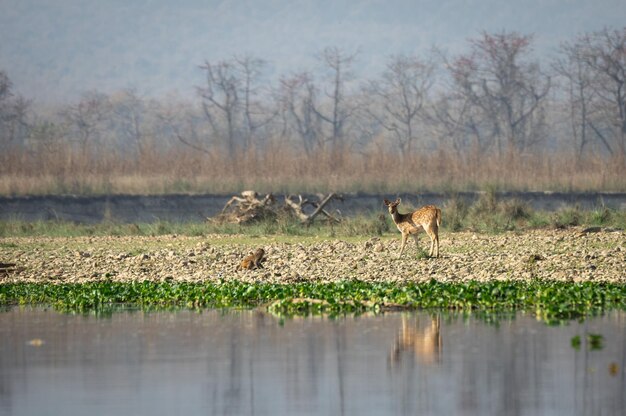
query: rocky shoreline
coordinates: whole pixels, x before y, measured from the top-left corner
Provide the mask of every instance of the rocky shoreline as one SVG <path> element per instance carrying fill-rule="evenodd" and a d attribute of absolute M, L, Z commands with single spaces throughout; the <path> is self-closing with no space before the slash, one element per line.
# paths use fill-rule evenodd
<path fill-rule="evenodd" d="M 429 259 L 418 255 L 413 243 L 409 242 L 402 258 L 397 258 L 400 245 L 400 234 L 391 233 L 379 238 L 360 238 L 334 239 L 318 237 L 274 236 L 252 238 L 248 236 L 216 235 L 193 237 L 171 235 L 148 237 L 12 237 L 0 239 L 0 262 L 16 265 L 0 273 L 0 283 L 30 282 L 51 283 L 80 283 L 106 280 L 119 281 L 181 281 L 192 282 L 230 280 L 281 283 L 306 282 L 327 282 L 352 279 L 373 282 L 419 282 L 433 279 L 444 282 L 541 279 L 578 282 L 583 281 L 626 283 L 626 234 L 623 230 L 570 228 L 565 230 L 543 229 L 492 235 L 467 232 L 441 233 L 441 258 Z M 265 268 L 256 270 L 236 270 L 243 256 L 262 246 L 267 252 Z M 425 250 L 428 246 L 428 238 L 422 234 L 419 245 Z"/>

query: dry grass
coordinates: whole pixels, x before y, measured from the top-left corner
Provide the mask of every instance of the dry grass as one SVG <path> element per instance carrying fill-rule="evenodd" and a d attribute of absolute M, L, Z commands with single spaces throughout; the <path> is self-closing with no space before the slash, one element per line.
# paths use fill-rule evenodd
<path fill-rule="evenodd" d="M 375 151 L 357 152 L 345 151 L 331 158 L 327 152 L 308 156 L 289 147 L 269 144 L 265 150 L 240 154 L 231 160 L 220 155 L 195 152 L 185 148 L 159 152 L 155 150 L 147 151 L 142 155 L 127 156 L 117 152 L 84 154 L 69 147 L 47 152 L 8 151 L 0 155 L 0 195 L 74 194 L 99 194 L 232 193 L 247 189 L 254 189 L 260 192 L 321 192 L 331 190 L 341 192 L 414 192 L 428 190 L 453 191 L 484 189 L 488 187 L 501 190 L 626 191 L 626 164 L 622 161 L 590 156 L 580 163 L 566 153 L 554 154 L 510 155 L 502 158 L 488 155 L 462 155 L 444 150 L 402 159 L 392 152 Z"/>

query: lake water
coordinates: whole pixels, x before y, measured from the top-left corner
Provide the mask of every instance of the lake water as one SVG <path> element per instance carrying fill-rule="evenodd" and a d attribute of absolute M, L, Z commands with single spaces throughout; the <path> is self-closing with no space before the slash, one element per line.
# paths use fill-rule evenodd
<path fill-rule="evenodd" d="M 14 307 L 0 312 L 0 415 L 294 415 L 298 414 L 347 415 L 417 414 L 422 415 L 622 415 L 626 413 L 626 313 L 616 312 L 579 322 L 552 327 L 523 314 L 499 318 L 497 323 L 476 317 L 425 312 L 358 316 L 281 319 L 259 311 L 169 311 L 157 312 L 123 311 L 104 316 L 62 314 L 49 309 Z"/>

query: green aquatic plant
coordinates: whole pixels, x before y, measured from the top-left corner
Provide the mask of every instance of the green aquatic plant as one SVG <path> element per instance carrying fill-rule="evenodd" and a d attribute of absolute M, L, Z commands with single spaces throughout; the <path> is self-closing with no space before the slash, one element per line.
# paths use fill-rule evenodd
<path fill-rule="evenodd" d="M 105 281 L 95 283 L 67 284 L 13 283 L 0 284 L 0 305 L 23 304 L 36 304 L 51 305 L 61 310 L 72 311 L 87 311 L 115 305 L 201 308 L 205 307 L 222 308 L 242 308 L 263 307 L 279 314 L 340 313 L 402 309 L 434 309 L 507 312 L 517 310 L 533 312 L 538 319 L 551 323 L 581 318 L 611 309 L 626 309 L 626 285 L 605 283 L 572 283 L 545 281 L 520 282 L 514 281 L 448 283 L 435 281 L 416 283 L 397 284 L 388 282 L 378 283 L 351 280 L 331 283 L 305 282 L 292 284 L 248 283 L 237 281 L 226 281 L 195 283 L 168 281 L 117 282 Z"/>

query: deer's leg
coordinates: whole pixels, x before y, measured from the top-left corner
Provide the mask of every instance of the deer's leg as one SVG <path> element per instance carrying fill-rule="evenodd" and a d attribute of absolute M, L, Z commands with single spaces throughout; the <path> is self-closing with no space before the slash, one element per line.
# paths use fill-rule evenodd
<path fill-rule="evenodd" d="M 404 233 L 403 231 L 402 236 L 401 248 L 398 257 L 399 259 L 402 255 L 408 238 L 408 233 Z"/>
<path fill-rule="evenodd" d="M 428 229 L 427 232 L 431 240 L 431 243 L 429 253 L 429 257 L 432 257 L 434 253 L 435 243 L 436 238 L 436 234 L 430 229 Z"/>
<path fill-rule="evenodd" d="M 416 234 L 412 234 L 412 236 L 415 242 L 416 246 L 416 248 L 418 251 L 419 253 L 419 237 L 417 233 Z"/>
<path fill-rule="evenodd" d="M 434 248 L 435 242 L 434 238 L 431 235 L 431 244 L 429 252 L 429 257 L 433 257 L 434 252 Z"/>

